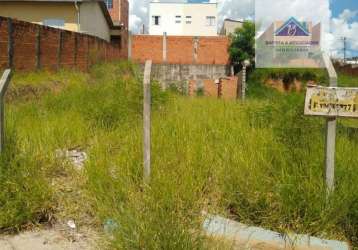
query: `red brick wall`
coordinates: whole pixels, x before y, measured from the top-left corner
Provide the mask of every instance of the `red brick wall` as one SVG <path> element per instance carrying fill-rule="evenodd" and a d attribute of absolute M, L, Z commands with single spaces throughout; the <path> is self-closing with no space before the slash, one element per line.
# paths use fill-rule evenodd
<path fill-rule="evenodd" d="M 111 17 L 113 22 L 118 22 L 120 17 L 119 18 L 120 14 L 119 10 L 120 8 L 120 0 L 113 0 L 113 8 L 109 9 L 108 10 L 109 13 Z"/>
<path fill-rule="evenodd" d="M 194 55 L 193 54 L 194 49 L 193 46 L 193 37 L 168 36 L 167 39 L 167 61 L 168 63 L 179 64 L 192 64 L 193 62 Z"/>
<path fill-rule="evenodd" d="M 129 24 L 129 4 L 128 0 L 120 0 L 120 22 L 124 23 L 123 24 L 127 31 L 128 30 Z"/>
<path fill-rule="evenodd" d="M 236 99 L 238 95 L 239 91 L 238 88 L 240 88 L 241 84 L 241 77 L 239 76 L 231 76 L 233 77 L 229 77 L 226 79 L 222 79 L 221 86 L 221 98 L 226 99 Z M 204 96 L 217 98 L 219 93 L 218 88 L 218 84 L 216 84 L 214 79 L 204 79 L 206 80 L 201 80 L 203 91 Z M 194 97 L 197 93 L 197 88 L 198 80 L 190 80 L 189 83 L 189 95 Z"/>
<path fill-rule="evenodd" d="M 123 23 L 126 30 L 128 30 L 129 20 L 129 4 L 128 0 L 113 0 L 113 8 L 109 9 L 108 10 L 112 19 L 112 20 L 115 24 L 118 23 Z"/>
<path fill-rule="evenodd" d="M 227 37 L 208 37 L 204 38 L 199 38 L 198 55 L 198 64 L 217 64 L 219 65 L 228 64 L 229 58 L 228 49 L 229 45 L 229 41 Z"/>
<path fill-rule="evenodd" d="M 5 22 L 5 20 L 0 18 L 0 68 L 4 68 L 8 66 L 8 54 L 7 52 L 8 48 L 8 35 L 7 22 Z"/>
<path fill-rule="evenodd" d="M 142 62 L 142 63 L 149 59 L 153 60 L 153 63 L 162 63 L 163 61 L 163 47 L 162 36 L 150 36 L 134 35 L 136 36 L 132 36 L 132 59 L 136 61 Z"/>
<path fill-rule="evenodd" d="M 229 62 L 229 56 L 228 52 L 229 40 L 227 37 L 219 36 L 221 37 L 196 37 L 198 38 L 187 36 L 167 36 L 167 63 L 174 64 L 206 64 L 227 65 Z M 148 59 L 152 59 L 154 63 L 164 63 L 163 58 L 163 36 L 141 35 L 134 35 L 132 38 L 132 59 L 142 63 Z M 195 52 L 195 39 L 197 39 L 197 45 L 196 56 L 194 56 Z"/>
<path fill-rule="evenodd" d="M 43 26 L 21 21 L 0 17 L 0 69 L 8 68 L 12 57 L 12 68 L 25 71 L 34 70 L 39 68 L 52 70 L 56 70 L 61 67 L 71 68 L 76 67 L 82 70 L 86 70 L 91 65 L 100 61 L 108 61 L 122 58 L 126 58 L 125 52 L 121 51 L 121 44 L 113 44 L 105 41 L 99 38 L 87 35 Z M 12 27 L 12 35 L 9 36 L 9 26 Z M 11 46 L 13 51 L 12 55 L 8 53 Z M 9 37 L 12 41 L 12 46 L 9 45 Z M 126 51 L 126 43 L 124 47 Z"/>

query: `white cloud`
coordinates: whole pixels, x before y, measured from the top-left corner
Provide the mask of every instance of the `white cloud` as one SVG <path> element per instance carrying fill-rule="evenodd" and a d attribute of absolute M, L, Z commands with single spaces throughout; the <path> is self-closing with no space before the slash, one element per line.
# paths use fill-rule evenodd
<path fill-rule="evenodd" d="M 346 9 L 340 14 L 338 18 L 333 18 L 331 21 L 331 42 L 330 47 L 332 55 L 339 56 L 341 57 L 343 54 L 343 46 L 344 48 L 343 40 L 344 36 L 347 40 L 347 48 L 353 50 L 358 51 L 358 36 L 357 38 L 358 30 L 358 22 L 354 22 L 350 23 L 350 19 L 357 15 L 358 15 L 358 11 L 351 11 Z M 352 51 L 347 50 L 347 55 L 350 56 Z"/>
<path fill-rule="evenodd" d="M 339 19 L 344 19 L 342 20 L 348 21 L 352 18 L 356 16 L 358 13 L 358 9 L 357 11 L 353 11 L 348 9 L 346 9 L 339 15 Z"/>

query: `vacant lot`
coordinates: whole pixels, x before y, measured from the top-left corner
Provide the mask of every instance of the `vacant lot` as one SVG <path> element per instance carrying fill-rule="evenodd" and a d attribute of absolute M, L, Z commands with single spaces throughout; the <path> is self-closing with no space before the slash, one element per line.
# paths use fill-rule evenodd
<path fill-rule="evenodd" d="M 356 120 L 340 120 L 338 126 L 336 180 L 336 193 L 326 202 L 323 178 L 324 146 L 324 118 L 303 117 L 304 94 L 282 94 L 261 85 L 263 72 L 254 72 L 249 83 L 249 97 L 246 103 L 204 98 L 188 98 L 174 92 L 162 93 L 153 82 L 152 149 L 152 178 L 149 187 L 142 184 L 142 87 L 137 67 L 125 62 L 95 66 L 89 74 L 65 71 L 54 74 L 44 73 L 16 74 L 7 97 L 6 118 L 6 151 L 0 158 L 0 229 L 7 232 L 26 229 L 43 223 L 64 223 L 73 219 L 78 227 L 92 227 L 100 233 L 106 231 L 111 247 L 118 249 L 206 249 L 213 245 L 201 234 L 202 211 L 221 214 L 248 224 L 257 225 L 283 232 L 292 231 L 343 240 L 348 240 L 358 247 L 358 212 L 358 124 Z M 83 168 L 76 167 L 59 156 L 58 152 L 74 149 L 86 153 L 88 158 Z M 358 86 L 358 80 L 342 76 L 344 86 Z"/>

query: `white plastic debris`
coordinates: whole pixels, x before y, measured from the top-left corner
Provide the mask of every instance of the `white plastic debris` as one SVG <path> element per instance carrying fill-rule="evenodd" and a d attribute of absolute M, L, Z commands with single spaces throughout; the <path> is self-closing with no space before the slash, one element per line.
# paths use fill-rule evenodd
<path fill-rule="evenodd" d="M 59 149 L 57 150 L 56 151 L 56 157 L 59 158 L 64 158 L 77 168 L 78 170 L 82 170 L 84 166 L 85 162 L 88 158 L 87 154 L 83 151 L 77 150 L 78 149 L 70 150 L 63 150 Z"/>
<path fill-rule="evenodd" d="M 67 223 L 68 227 L 72 229 L 76 229 L 76 225 L 74 221 L 75 220 L 69 220 Z"/>

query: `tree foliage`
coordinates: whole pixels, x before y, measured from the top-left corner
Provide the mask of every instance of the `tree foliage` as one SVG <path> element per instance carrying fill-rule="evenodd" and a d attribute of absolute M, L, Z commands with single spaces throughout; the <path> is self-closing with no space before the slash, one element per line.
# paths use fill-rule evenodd
<path fill-rule="evenodd" d="M 248 60 L 253 61 L 255 56 L 255 26 L 254 22 L 246 21 L 241 28 L 236 29 L 236 31 L 232 34 L 231 35 L 231 44 L 229 48 L 229 52 L 231 60 L 231 61 L 234 65 L 241 64 L 244 60 Z"/>

